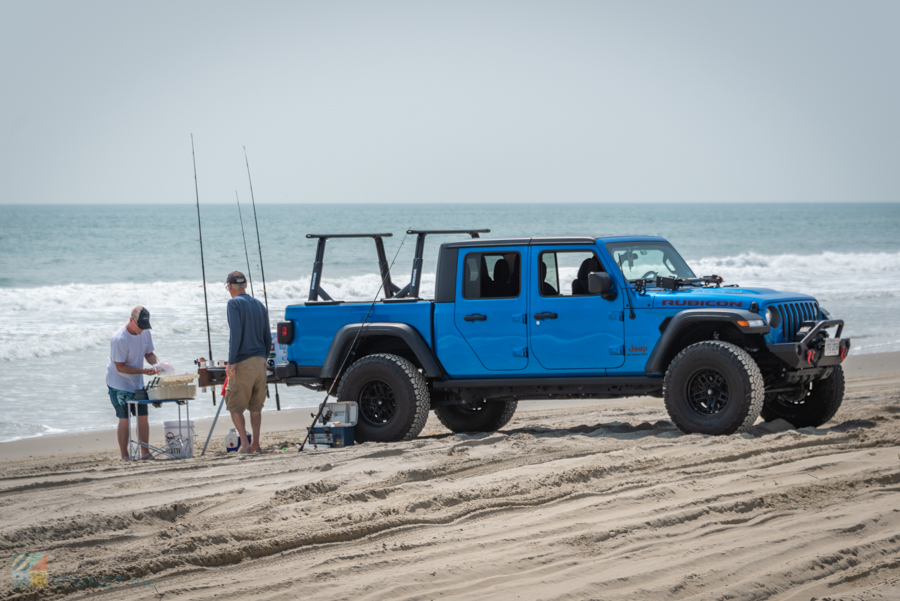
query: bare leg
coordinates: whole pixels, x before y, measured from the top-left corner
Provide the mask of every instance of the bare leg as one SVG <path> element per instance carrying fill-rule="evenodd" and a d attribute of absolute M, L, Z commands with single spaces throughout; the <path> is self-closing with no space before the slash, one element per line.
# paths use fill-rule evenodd
<path fill-rule="evenodd" d="M 139 439 L 141 443 L 141 458 L 146 459 L 150 458 L 150 454 L 148 446 L 149 442 L 149 427 L 148 416 L 138 416 L 137 419 L 138 425 Z"/>
<path fill-rule="evenodd" d="M 250 419 L 251 423 L 253 440 L 251 445 L 250 450 L 254 452 L 261 452 L 260 442 L 261 412 L 254 412 L 250 411 Z"/>
<path fill-rule="evenodd" d="M 251 452 L 250 442 L 248 440 L 246 434 L 246 427 L 243 412 L 231 412 L 232 420 L 237 430 L 239 436 L 241 440 L 239 452 L 244 453 Z"/>
<path fill-rule="evenodd" d="M 117 434 L 118 442 L 120 449 L 122 459 L 126 460 L 130 458 L 128 447 L 129 430 L 128 423 L 128 419 L 119 419 Z"/>

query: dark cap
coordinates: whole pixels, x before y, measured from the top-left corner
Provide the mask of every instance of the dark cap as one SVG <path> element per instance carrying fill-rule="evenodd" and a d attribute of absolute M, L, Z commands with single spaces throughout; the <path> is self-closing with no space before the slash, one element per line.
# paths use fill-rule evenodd
<path fill-rule="evenodd" d="M 131 318 L 135 320 L 139 329 L 146 330 L 152 329 L 149 321 L 150 315 L 149 311 L 145 308 L 141 306 L 135 306 L 131 313 Z"/>
<path fill-rule="evenodd" d="M 226 283 L 241 286 L 246 286 L 246 281 L 245 277 L 240 271 L 234 271 L 229 274 L 226 279 Z"/>

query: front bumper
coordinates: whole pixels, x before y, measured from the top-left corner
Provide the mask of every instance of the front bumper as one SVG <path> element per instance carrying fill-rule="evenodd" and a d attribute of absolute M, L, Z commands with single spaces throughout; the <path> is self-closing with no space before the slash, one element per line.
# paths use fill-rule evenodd
<path fill-rule="evenodd" d="M 806 322 L 798 334 L 803 334 L 803 338 L 798 342 L 771 344 L 767 345 L 768 350 L 793 369 L 802 369 L 828 367 L 841 364 L 848 354 L 850 347 L 850 338 L 840 338 L 844 324 L 843 320 L 824 320 L 816 322 Z M 835 337 L 838 341 L 838 350 L 836 354 L 825 355 L 825 349 L 821 339 L 817 336 L 822 330 L 837 326 L 838 330 Z"/>

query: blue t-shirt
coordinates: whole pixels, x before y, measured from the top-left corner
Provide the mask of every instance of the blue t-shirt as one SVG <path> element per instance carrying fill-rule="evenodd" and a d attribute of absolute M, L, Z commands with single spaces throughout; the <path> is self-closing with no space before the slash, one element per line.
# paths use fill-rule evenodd
<path fill-rule="evenodd" d="M 230 338 L 228 364 L 235 364 L 252 357 L 260 357 L 267 358 L 271 348 L 272 341 L 270 327 L 265 307 L 261 302 L 246 294 L 241 294 L 228 301 L 227 308 L 227 315 L 230 331 Z"/>
<path fill-rule="evenodd" d="M 124 363 L 135 368 L 142 368 L 145 360 L 145 355 L 154 351 L 150 330 L 144 330 L 140 335 L 131 335 L 124 326 L 112 336 L 110 347 L 110 357 L 106 382 L 109 387 L 128 392 L 133 392 L 143 387 L 143 374 L 126 374 L 119 372 L 115 366 L 115 362 Z"/>

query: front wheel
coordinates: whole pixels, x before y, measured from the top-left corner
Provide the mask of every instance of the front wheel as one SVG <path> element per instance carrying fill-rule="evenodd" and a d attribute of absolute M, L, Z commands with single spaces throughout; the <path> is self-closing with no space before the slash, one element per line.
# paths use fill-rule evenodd
<path fill-rule="evenodd" d="M 681 351 L 671 363 L 664 378 L 663 391 L 667 410 L 673 422 L 682 432 L 718 435 L 725 435 L 744 431 L 754 424 L 762 409 L 764 394 L 764 382 L 759 368 L 751 356 L 743 349 L 733 344 L 719 341 L 705 341 L 690 346 Z"/>
<path fill-rule="evenodd" d="M 425 378 L 411 362 L 399 356 L 391 354 L 376 354 L 367 356 L 353 363 L 343 376 L 337 393 L 338 401 L 352 401 L 358 403 L 358 422 L 354 429 L 355 441 L 393 442 L 413 439 L 421 432 L 427 419 L 430 406 L 430 396 Z"/>
<path fill-rule="evenodd" d="M 831 374 L 827 377 L 804 386 L 797 395 L 772 394 L 766 396 L 761 414 L 764 420 L 784 419 L 796 428 L 809 427 L 817 427 L 827 422 L 834 417 L 842 402 L 844 393 L 845 382 L 842 367 L 838 365 L 832 368 Z"/>
<path fill-rule="evenodd" d="M 441 423 L 454 433 L 483 432 L 493 432 L 498 430 L 509 422 L 516 410 L 517 406 L 517 400 L 502 400 L 488 401 L 482 400 L 472 405 L 448 405 L 436 407 L 435 413 Z"/>

